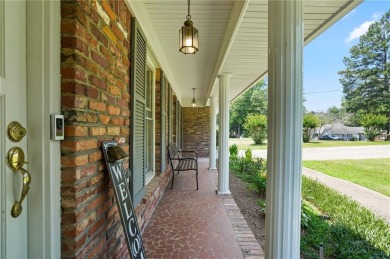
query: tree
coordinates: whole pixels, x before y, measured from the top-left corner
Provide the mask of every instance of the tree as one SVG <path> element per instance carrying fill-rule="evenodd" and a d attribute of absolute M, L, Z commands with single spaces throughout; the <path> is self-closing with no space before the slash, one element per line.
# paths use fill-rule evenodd
<path fill-rule="evenodd" d="M 303 142 L 307 143 L 308 142 L 310 141 L 311 134 L 314 128 L 315 129 L 319 124 L 319 120 L 317 116 L 313 114 L 309 113 L 310 114 L 306 114 L 303 119 Z"/>
<path fill-rule="evenodd" d="M 242 128 L 246 118 L 250 113 L 257 114 L 267 114 L 268 97 L 267 96 L 267 85 L 266 80 L 260 80 L 256 85 L 252 87 L 232 102 L 230 109 L 230 131 L 234 132 L 238 135 L 242 135 Z"/>
<path fill-rule="evenodd" d="M 366 113 L 381 114 L 390 117 L 390 46 L 390 9 L 380 20 L 371 24 L 367 32 L 359 38 L 359 42 L 350 48 L 350 57 L 344 57 L 344 62 L 346 69 L 338 72 L 341 76 L 340 82 L 343 86 L 344 99 L 343 104 L 347 111 L 360 115 Z M 390 129 L 389 123 L 386 129 Z"/>
<path fill-rule="evenodd" d="M 314 130 L 317 126 L 318 128 L 318 137 L 320 137 L 324 131 L 322 131 L 322 128 L 325 128 L 329 130 L 331 128 L 330 124 L 334 123 L 336 120 L 334 114 L 326 112 L 327 113 L 321 112 L 320 113 L 316 113 L 315 116 L 317 119 L 317 125 L 313 128 Z M 311 129 L 310 132 L 308 134 L 310 133 L 309 138 L 306 142 L 308 142 L 310 141 Z M 307 119 L 310 120 L 315 121 L 315 119 L 309 118 Z M 305 142 L 305 137 L 304 136 L 304 140 Z"/>
<path fill-rule="evenodd" d="M 388 122 L 388 118 L 385 117 L 387 116 L 376 114 L 378 115 L 372 114 L 366 114 L 361 116 L 358 120 L 359 122 L 365 129 L 364 131 L 369 141 L 374 141 L 376 137 L 380 135 L 381 131 L 385 127 Z"/>
<path fill-rule="evenodd" d="M 355 120 L 354 119 L 354 114 L 350 113 L 348 113 L 344 107 L 340 108 L 335 107 L 337 106 L 333 106 L 329 108 L 326 113 L 332 118 L 336 121 L 340 122 L 347 126 L 358 126 Z"/>
<path fill-rule="evenodd" d="M 262 114 L 252 114 L 248 115 L 245 121 L 244 127 L 248 132 L 250 137 L 254 140 L 255 144 L 262 144 L 265 139 L 266 139 L 267 135 L 267 116 Z"/>

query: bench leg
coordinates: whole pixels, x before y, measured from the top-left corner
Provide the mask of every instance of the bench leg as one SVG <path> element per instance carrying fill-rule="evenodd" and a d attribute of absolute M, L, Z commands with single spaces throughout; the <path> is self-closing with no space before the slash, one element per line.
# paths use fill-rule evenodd
<path fill-rule="evenodd" d="M 196 169 L 196 177 L 197 191 L 198 189 L 198 169 Z"/>
<path fill-rule="evenodd" d="M 172 177 L 171 190 L 173 188 L 174 176 L 174 169 L 172 172 Z"/>

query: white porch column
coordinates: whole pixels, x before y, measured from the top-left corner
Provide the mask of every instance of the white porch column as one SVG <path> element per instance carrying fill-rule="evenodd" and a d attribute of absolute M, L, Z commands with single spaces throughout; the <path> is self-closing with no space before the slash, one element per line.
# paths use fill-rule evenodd
<path fill-rule="evenodd" d="M 213 96 L 211 97 L 210 98 L 210 136 L 209 155 L 209 169 L 217 169 L 216 166 L 216 125 L 217 105 L 217 97 Z"/>
<path fill-rule="evenodd" d="M 301 150 L 303 106 L 302 101 L 302 75 L 303 41 L 302 0 L 290 1 L 268 0 L 268 44 L 269 48 L 268 69 L 269 78 L 268 133 L 267 173 L 266 228 L 266 239 L 265 250 L 266 258 L 300 258 L 300 225 L 301 203 Z"/>
<path fill-rule="evenodd" d="M 218 160 L 219 158 L 218 175 L 218 194 L 230 194 L 229 185 L 229 97 L 230 79 L 231 73 L 223 73 L 218 76 L 219 80 L 219 153 Z"/>

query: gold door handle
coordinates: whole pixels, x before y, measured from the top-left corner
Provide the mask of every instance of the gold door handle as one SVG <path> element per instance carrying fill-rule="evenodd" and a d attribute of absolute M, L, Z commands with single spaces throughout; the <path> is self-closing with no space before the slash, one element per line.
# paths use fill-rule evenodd
<path fill-rule="evenodd" d="M 21 173 L 23 178 L 23 186 L 21 196 L 19 200 L 15 202 L 11 210 L 11 213 L 12 217 L 16 218 L 21 215 L 22 209 L 22 203 L 26 196 L 30 188 L 31 180 L 31 176 L 29 172 L 23 168 L 18 168 L 20 169 L 13 171 L 16 173 Z"/>
<path fill-rule="evenodd" d="M 19 147 L 13 147 L 8 151 L 7 156 L 7 163 L 11 170 L 16 171 L 21 168 L 22 168 L 24 164 L 29 164 L 25 160 L 24 150 Z"/>
<path fill-rule="evenodd" d="M 29 172 L 25 169 L 23 167 L 24 164 L 27 164 L 23 150 L 19 147 L 13 147 L 8 151 L 7 158 L 7 163 L 11 170 L 15 173 L 21 173 L 22 177 L 23 185 L 21 195 L 19 200 L 15 202 L 11 210 L 11 216 L 15 218 L 16 218 L 21 215 L 22 209 L 22 203 L 26 196 L 30 188 L 31 180 L 31 176 Z"/>

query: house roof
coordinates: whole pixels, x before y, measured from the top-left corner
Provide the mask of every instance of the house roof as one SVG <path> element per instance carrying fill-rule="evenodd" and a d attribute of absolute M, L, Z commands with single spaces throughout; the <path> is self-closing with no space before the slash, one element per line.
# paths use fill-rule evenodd
<path fill-rule="evenodd" d="M 333 135 L 350 134 L 355 134 L 364 133 L 364 128 L 362 127 L 349 127 L 344 125 L 340 123 L 337 123 L 333 125 L 328 127 L 328 131 Z"/>
<path fill-rule="evenodd" d="M 231 72 L 230 101 L 255 83 L 267 73 L 268 51 L 268 0 L 191 0 L 191 16 L 195 26 L 199 31 L 199 51 L 194 55 L 184 55 L 178 51 L 178 43 L 179 31 L 187 15 L 187 0 L 138 0 L 134 1 L 126 0 L 131 12 L 138 20 L 145 33 L 149 46 L 157 61 L 158 66 L 162 68 L 178 99 L 183 106 L 190 106 L 193 95 L 192 88 L 195 88 L 195 98 L 200 106 L 206 105 L 210 96 L 218 96 L 218 82 L 217 75 L 222 72 Z M 312 0 L 304 2 L 303 12 L 305 45 L 313 39 L 358 5 L 362 1 L 344 0 Z"/>
<path fill-rule="evenodd" d="M 316 128 L 315 132 L 318 133 L 322 134 L 327 131 L 329 134 L 334 135 L 354 134 L 360 134 L 364 133 L 364 127 L 353 127 L 345 126 L 344 124 L 340 123 L 335 123 L 333 124 L 327 124 L 323 126 L 320 128 Z M 321 132 L 318 131 L 321 130 Z"/>

